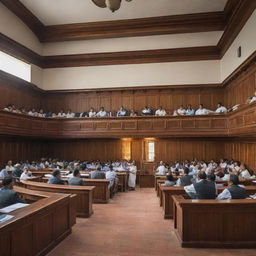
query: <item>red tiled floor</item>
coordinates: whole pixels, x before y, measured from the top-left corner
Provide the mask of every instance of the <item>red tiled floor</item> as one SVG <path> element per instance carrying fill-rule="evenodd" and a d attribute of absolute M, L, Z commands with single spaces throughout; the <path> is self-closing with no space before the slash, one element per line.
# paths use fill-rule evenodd
<path fill-rule="evenodd" d="M 94 212 L 92 217 L 88 219 L 77 219 L 77 223 L 73 228 L 73 232 L 48 255 L 53 256 L 124 256 L 157 256 L 161 255 L 182 256 L 241 256 L 256 256 L 256 249 L 249 250 L 241 249 L 232 250 L 228 249 L 189 249 L 180 247 L 172 228 L 173 223 L 172 220 L 164 220 L 162 210 L 159 206 L 158 198 L 156 196 L 154 189 L 138 189 L 135 191 L 131 191 L 124 193 L 120 193 L 108 204 L 93 204 Z"/>

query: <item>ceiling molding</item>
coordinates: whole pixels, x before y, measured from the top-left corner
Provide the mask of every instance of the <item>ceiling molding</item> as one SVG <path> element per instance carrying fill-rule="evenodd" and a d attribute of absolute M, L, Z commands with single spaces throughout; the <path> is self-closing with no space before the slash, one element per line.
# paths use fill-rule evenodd
<path fill-rule="evenodd" d="M 142 36 L 159 35 L 170 34 L 189 33 L 213 31 L 220 31 L 224 30 L 225 24 L 225 17 L 223 12 L 211 12 L 209 13 L 188 14 L 180 15 L 166 16 L 134 19 L 110 21 L 92 22 L 61 25 L 46 26 L 41 35 L 42 42 L 55 42 L 60 41 L 94 39 L 129 37 Z"/>
<path fill-rule="evenodd" d="M 225 28 L 224 32 L 217 46 L 220 51 L 221 57 L 223 57 L 242 29 L 256 8 L 256 1 L 254 0 L 229 0 L 224 11 L 226 11 L 227 19 L 227 24 Z"/>
<path fill-rule="evenodd" d="M 26 24 L 38 38 L 41 42 L 40 37 L 41 39 L 41 34 L 45 27 L 43 23 L 28 9 L 18 0 L 1 0 L 2 5 L 3 4 L 12 12 Z"/>
<path fill-rule="evenodd" d="M 15 57 L 24 61 L 38 66 L 42 68 L 56 68 L 71 67 L 88 66 L 111 65 L 133 64 L 152 63 L 171 62 L 188 61 L 211 60 L 216 60 L 220 59 L 219 49 L 215 46 L 190 47 L 184 48 L 162 49 L 148 50 L 115 52 L 95 53 L 83 54 L 67 55 L 45 56 L 41 56 L 17 42 L 0 33 L 0 50 L 1 50 Z"/>
<path fill-rule="evenodd" d="M 43 58 L 38 54 L 26 47 L 10 38 L 1 33 L 0 34 L 0 50 L 27 63 L 36 65 L 40 67 L 44 66 L 43 65 Z"/>
<path fill-rule="evenodd" d="M 220 31 L 224 30 L 225 24 L 225 17 L 224 12 L 214 12 L 191 14 L 175 15 L 133 19 L 109 21 L 91 22 L 60 25 L 45 26 L 33 13 L 18 0 L 2 0 L 1 2 L 27 25 L 31 29 L 41 42 L 54 42 L 71 40 L 92 39 L 114 38 L 125 37 L 159 35 L 170 34 L 189 33 L 215 31 Z"/>
<path fill-rule="evenodd" d="M 173 62 L 186 61 L 212 60 L 216 60 L 220 59 L 218 48 L 215 46 L 205 46 L 201 47 L 194 47 L 182 48 L 149 50 L 133 51 L 115 52 L 97 53 L 83 54 L 69 55 L 47 56 L 44 57 L 43 66 L 45 68 L 55 68 L 70 67 L 87 66 L 110 65 L 134 64 L 151 63 Z"/>

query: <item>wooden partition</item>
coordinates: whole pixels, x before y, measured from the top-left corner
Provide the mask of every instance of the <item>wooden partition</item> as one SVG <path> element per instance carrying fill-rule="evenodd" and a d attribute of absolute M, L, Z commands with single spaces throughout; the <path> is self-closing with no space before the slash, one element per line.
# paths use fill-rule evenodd
<path fill-rule="evenodd" d="M 74 206 L 72 206 L 70 195 L 66 194 L 52 193 L 33 191 L 18 187 L 14 187 L 14 190 L 24 198 L 35 201 L 37 201 L 24 208 L 19 209 L 11 213 L 14 217 L 10 220 L 0 224 L 0 241 L 1 255 L 9 256 L 14 255 L 45 255 L 67 236 L 71 233 L 71 229 L 74 222 Z"/>
<path fill-rule="evenodd" d="M 200 247 L 231 248 L 256 248 L 256 221 L 255 217 L 256 211 L 256 201 L 251 199 L 235 200 L 193 200 L 185 199 L 181 196 L 173 196 L 174 206 L 175 206 L 174 215 L 174 228 L 178 239 L 182 247 Z"/>
<path fill-rule="evenodd" d="M 94 187 L 92 186 L 77 186 L 59 185 L 49 184 L 40 182 L 22 181 L 21 182 L 25 187 L 25 188 L 33 190 L 51 192 L 58 193 L 75 194 L 77 195 L 76 199 L 77 215 L 79 217 L 86 217 L 84 218 L 90 217 L 93 213 L 92 205 L 93 197 L 93 193 Z"/>
<path fill-rule="evenodd" d="M 184 187 L 167 187 L 161 186 L 160 189 L 160 206 L 162 206 L 164 211 L 164 218 L 169 219 L 169 218 L 173 218 L 173 195 L 180 195 L 185 196 L 187 195 L 184 189 Z M 256 186 L 251 185 L 249 186 L 245 186 L 246 192 L 248 196 L 256 193 Z M 223 186 L 224 187 L 218 187 L 218 194 L 222 192 L 227 187 Z"/>

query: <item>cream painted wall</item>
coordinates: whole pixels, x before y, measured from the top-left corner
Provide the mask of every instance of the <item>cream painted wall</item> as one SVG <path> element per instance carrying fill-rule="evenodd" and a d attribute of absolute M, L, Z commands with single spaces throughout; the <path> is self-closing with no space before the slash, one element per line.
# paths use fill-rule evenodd
<path fill-rule="evenodd" d="M 256 9 L 249 19 L 246 24 L 241 31 L 224 56 L 221 61 L 221 81 L 223 81 L 241 64 L 256 50 Z M 240 58 L 237 57 L 237 50 L 240 45 L 242 48 L 242 57 Z"/>
<path fill-rule="evenodd" d="M 0 3 L 0 32 L 14 40 L 18 42 L 36 52 L 39 54 L 42 54 L 42 45 L 37 38 L 29 28 L 15 15 L 7 9 L 4 5 Z"/>
<path fill-rule="evenodd" d="M 193 84 L 216 83 L 220 82 L 220 61 L 195 61 L 193 62 L 184 62 L 164 63 L 144 64 L 111 66 L 84 67 L 48 69 L 43 70 L 43 89 L 49 90 L 64 89 L 102 88 L 111 87 L 131 86 L 164 85 Z"/>
<path fill-rule="evenodd" d="M 35 65 L 31 65 L 31 82 L 41 88 L 43 87 L 43 83 L 42 85 L 43 79 L 43 70 L 37 66 Z"/>
<path fill-rule="evenodd" d="M 168 35 L 154 36 L 138 37 L 118 38 L 95 40 L 89 40 L 73 41 L 50 43 L 45 43 L 43 49 L 43 55 L 51 55 L 74 54 L 90 53 L 107 52 L 127 51 L 140 50 L 160 49 L 175 48 L 189 47 L 202 46 L 212 46 L 217 44 L 223 32 L 221 31 L 213 31 L 215 32 L 193 33 L 182 34 Z"/>

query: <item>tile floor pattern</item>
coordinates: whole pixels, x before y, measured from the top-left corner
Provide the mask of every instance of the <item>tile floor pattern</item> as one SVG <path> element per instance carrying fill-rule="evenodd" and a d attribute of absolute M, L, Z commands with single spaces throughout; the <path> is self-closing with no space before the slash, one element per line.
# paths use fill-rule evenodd
<path fill-rule="evenodd" d="M 111 199 L 109 204 L 93 204 L 94 214 L 88 219 L 77 219 L 77 223 L 73 228 L 72 234 L 68 237 L 49 253 L 49 256 L 142 256 L 202 256 L 256 256 L 256 249 L 201 249 L 181 248 L 173 231 L 172 224 L 172 220 L 164 220 L 162 209 L 159 205 L 159 201 L 153 188 L 145 189 L 138 188 L 136 191 L 131 191 L 124 193 L 118 193 L 113 200 Z"/>

